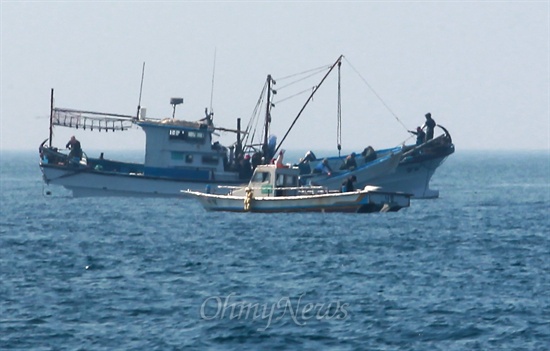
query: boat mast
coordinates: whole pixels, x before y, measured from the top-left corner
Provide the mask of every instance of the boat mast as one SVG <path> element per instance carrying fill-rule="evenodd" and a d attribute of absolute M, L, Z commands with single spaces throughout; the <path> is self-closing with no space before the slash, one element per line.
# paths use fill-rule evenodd
<path fill-rule="evenodd" d="M 294 120 L 282 139 L 276 148 L 274 154 L 277 154 L 277 152 L 286 138 L 306 107 L 313 97 L 314 95 L 334 68 L 335 67 L 340 63 L 344 55 L 340 55 L 334 64 L 333 64 L 325 75 L 320 82 L 314 89 Z"/>
<path fill-rule="evenodd" d="M 263 150 L 264 160 L 267 165 L 269 162 L 268 156 L 274 156 L 272 155 L 268 155 L 269 148 L 268 147 L 268 142 L 269 130 L 271 119 L 271 115 L 270 113 L 272 105 L 271 100 L 272 84 L 275 84 L 275 82 L 269 74 L 267 77 L 267 97 L 266 108 L 265 125 L 264 127 L 265 129 L 263 145 Z"/>
<path fill-rule="evenodd" d="M 51 92 L 51 104 L 50 111 L 49 130 L 49 146 L 51 149 L 52 145 L 53 127 L 53 123 L 54 103 L 54 90 L 52 87 Z"/>
<path fill-rule="evenodd" d="M 143 62 L 142 71 L 141 81 L 140 86 L 140 90 L 138 104 L 137 110 L 136 119 L 140 119 L 139 118 L 141 107 L 142 90 L 143 86 L 144 76 L 145 62 Z"/>
<path fill-rule="evenodd" d="M 241 118 L 237 118 L 237 137 L 235 155 L 235 159 L 239 159 L 242 153 L 241 131 Z"/>
<path fill-rule="evenodd" d="M 214 54 L 213 71 L 212 76 L 211 87 L 210 106 L 210 114 L 214 115 L 213 114 L 213 103 L 214 85 L 215 72 L 216 64 L 216 50 L 215 48 Z"/>
<path fill-rule="evenodd" d="M 342 61 L 338 62 L 338 85 L 337 118 L 337 144 L 338 156 L 341 156 L 342 132 L 342 128 L 341 107 L 341 62 Z"/>

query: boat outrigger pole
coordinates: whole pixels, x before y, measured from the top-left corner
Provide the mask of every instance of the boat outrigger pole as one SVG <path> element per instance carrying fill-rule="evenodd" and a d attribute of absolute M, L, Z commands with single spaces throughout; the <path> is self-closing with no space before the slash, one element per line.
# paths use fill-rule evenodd
<path fill-rule="evenodd" d="M 332 71 L 341 61 L 344 55 L 340 55 L 336 61 L 330 68 L 318 85 L 314 87 L 314 89 L 305 103 L 295 118 L 287 131 L 277 146 L 275 150 L 274 154 L 277 154 L 277 152 L 286 138 L 306 107 L 325 80 Z"/>

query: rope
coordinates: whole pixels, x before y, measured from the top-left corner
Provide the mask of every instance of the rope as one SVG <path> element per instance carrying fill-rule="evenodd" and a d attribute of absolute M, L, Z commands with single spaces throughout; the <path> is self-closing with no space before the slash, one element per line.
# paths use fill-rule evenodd
<path fill-rule="evenodd" d="M 389 107 L 384 101 L 376 92 L 366 80 L 349 61 L 345 56 L 344 58 L 346 61 L 355 72 L 363 81 L 371 91 L 386 108 L 402 126 L 408 132 L 409 129 L 406 126 L 398 117 Z"/>
<path fill-rule="evenodd" d="M 310 92 L 313 90 L 311 89 L 315 89 L 315 85 L 313 88 L 310 88 L 307 89 L 299 92 L 295 94 L 282 99 L 277 101 L 274 103 L 275 105 L 280 104 L 280 103 L 295 97 L 299 95 L 302 95 L 308 92 Z"/>
<path fill-rule="evenodd" d="M 256 132 L 258 128 L 258 124 L 260 120 L 259 116 L 260 112 L 259 113 L 264 97 L 265 91 L 267 87 L 267 82 L 265 82 L 251 117 L 245 130 L 247 134 L 244 140 L 244 144 L 252 144 L 256 136 Z M 249 133 L 253 126 L 253 133 Z"/>
<path fill-rule="evenodd" d="M 297 80 L 291 82 L 283 86 L 278 87 L 278 90 L 280 90 L 288 87 L 297 83 L 305 80 L 311 77 L 313 77 L 320 74 L 320 73 L 324 72 L 324 70 L 322 71 L 315 72 L 309 75 Z"/>
<path fill-rule="evenodd" d="M 299 73 L 294 74 L 279 78 L 277 78 L 278 81 L 283 80 L 297 76 L 305 74 L 310 72 L 317 71 L 323 71 L 331 67 L 331 65 L 324 65 L 322 66 L 304 71 Z"/>

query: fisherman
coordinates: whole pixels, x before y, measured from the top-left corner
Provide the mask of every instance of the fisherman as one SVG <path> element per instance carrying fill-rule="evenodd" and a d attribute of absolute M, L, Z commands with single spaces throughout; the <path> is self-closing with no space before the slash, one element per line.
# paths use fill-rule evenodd
<path fill-rule="evenodd" d="M 285 166 L 284 167 L 283 161 L 285 150 L 281 150 L 279 153 L 279 154 L 274 162 L 277 168 L 284 168 Z"/>
<path fill-rule="evenodd" d="M 365 148 L 361 154 L 364 158 L 365 163 L 367 163 L 376 160 L 377 156 L 376 152 L 373 147 L 369 145 L 369 146 Z"/>
<path fill-rule="evenodd" d="M 251 155 L 247 154 L 243 157 L 239 156 L 238 172 L 239 170 L 239 178 L 248 180 L 251 178 L 252 174 L 252 168 L 250 160 L 250 156 Z"/>
<path fill-rule="evenodd" d="M 328 160 L 326 157 L 322 162 L 317 165 L 313 170 L 313 173 L 318 174 L 324 174 L 329 176 L 332 174 L 332 170 L 328 162 Z"/>
<path fill-rule="evenodd" d="M 68 156 L 70 162 L 74 160 L 75 158 L 78 163 L 82 157 L 82 151 L 80 142 L 74 137 L 76 136 L 72 136 L 66 145 L 66 148 L 70 149 L 70 152 Z"/>
<path fill-rule="evenodd" d="M 423 126 L 422 129 L 426 128 L 426 138 L 425 140 L 426 142 L 433 139 L 434 131 L 435 125 L 436 127 L 436 122 L 432 119 L 431 114 L 432 113 L 428 113 L 425 115 L 426 121 Z"/>
<path fill-rule="evenodd" d="M 348 179 L 342 183 L 342 192 L 351 192 L 355 191 L 355 189 L 353 183 L 357 180 L 355 175 L 351 175 L 353 176 L 348 177 Z"/>
<path fill-rule="evenodd" d="M 340 170 L 354 170 L 357 166 L 357 165 L 355 157 L 356 156 L 355 152 L 353 152 L 348 156 L 347 156 L 343 164 L 341 165 Z"/>
<path fill-rule="evenodd" d="M 418 146 L 424 143 L 426 139 L 426 134 L 419 125 L 416 130 L 417 131 L 408 131 L 411 133 L 415 135 L 416 135 L 416 146 Z"/>
<path fill-rule="evenodd" d="M 255 152 L 252 156 L 250 160 L 252 168 L 252 170 L 255 170 L 258 165 L 262 164 L 262 154 L 259 152 Z"/>

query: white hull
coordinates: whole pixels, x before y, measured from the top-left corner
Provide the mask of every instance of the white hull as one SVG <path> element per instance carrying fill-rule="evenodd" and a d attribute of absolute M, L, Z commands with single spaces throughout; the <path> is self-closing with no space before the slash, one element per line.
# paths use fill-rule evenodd
<path fill-rule="evenodd" d="M 223 187 L 218 189 L 218 185 L 231 185 L 238 186 L 238 183 L 202 182 L 180 181 L 166 179 L 155 177 L 144 177 L 143 175 L 121 174 L 102 172 L 88 172 L 78 168 L 72 169 L 65 167 L 46 166 L 41 165 L 41 169 L 46 183 L 51 184 L 60 185 L 71 191 L 74 197 L 107 196 L 126 196 L 149 197 L 183 197 L 181 190 L 186 189 L 198 191 L 204 191 L 207 186 L 211 189 L 219 193 L 228 193 L 229 189 Z"/>
<path fill-rule="evenodd" d="M 248 206 L 246 203 L 246 196 L 235 196 L 229 195 L 207 194 L 199 192 L 184 192 L 197 198 L 206 210 L 213 211 L 248 212 L 362 212 L 376 212 L 397 211 L 402 208 L 410 206 L 410 194 L 395 193 L 367 190 L 344 193 L 329 193 L 310 195 L 284 196 L 278 197 L 252 197 Z"/>

